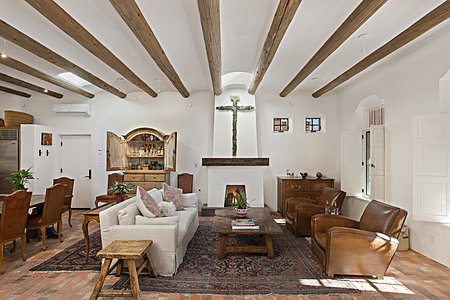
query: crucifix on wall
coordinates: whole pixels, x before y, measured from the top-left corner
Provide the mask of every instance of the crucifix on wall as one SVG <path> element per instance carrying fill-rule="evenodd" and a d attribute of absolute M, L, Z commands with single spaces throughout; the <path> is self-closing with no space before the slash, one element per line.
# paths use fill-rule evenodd
<path fill-rule="evenodd" d="M 237 115 L 238 111 L 250 111 L 254 109 L 254 106 L 242 106 L 244 105 L 238 106 L 237 102 L 240 101 L 240 97 L 237 95 L 232 95 L 231 94 L 230 99 L 232 101 L 233 105 L 225 106 L 217 106 L 216 109 L 219 110 L 232 111 L 233 115 L 232 122 L 232 157 L 237 156 Z"/>

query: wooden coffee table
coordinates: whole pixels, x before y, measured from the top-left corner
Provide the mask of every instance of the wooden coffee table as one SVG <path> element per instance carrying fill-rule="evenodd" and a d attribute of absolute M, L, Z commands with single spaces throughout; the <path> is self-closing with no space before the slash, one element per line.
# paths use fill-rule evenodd
<path fill-rule="evenodd" d="M 274 254 L 272 238 L 273 235 L 283 233 L 278 224 L 276 224 L 272 217 L 268 208 L 250 208 L 245 218 L 255 219 L 259 229 L 247 229 L 233 230 L 231 226 L 231 221 L 235 219 L 243 217 L 238 217 L 234 210 L 235 209 L 224 209 L 216 210 L 213 221 L 212 232 L 219 233 L 220 235 L 220 242 L 218 252 L 219 259 L 223 259 L 225 253 L 235 252 L 252 253 L 267 253 L 268 258 L 274 258 Z M 227 241 L 229 235 L 261 235 L 265 236 L 265 246 L 251 245 L 228 245 Z"/>

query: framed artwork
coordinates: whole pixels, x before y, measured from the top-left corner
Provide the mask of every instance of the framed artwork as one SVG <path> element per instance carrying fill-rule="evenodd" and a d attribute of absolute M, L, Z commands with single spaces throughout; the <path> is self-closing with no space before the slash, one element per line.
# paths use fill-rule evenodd
<path fill-rule="evenodd" d="M 289 118 L 285 117 L 287 118 L 273 118 L 273 131 L 276 132 L 284 132 L 289 131 Z"/>
<path fill-rule="evenodd" d="M 43 133 L 45 132 L 41 133 L 41 145 L 52 145 L 52 133 Z"/>

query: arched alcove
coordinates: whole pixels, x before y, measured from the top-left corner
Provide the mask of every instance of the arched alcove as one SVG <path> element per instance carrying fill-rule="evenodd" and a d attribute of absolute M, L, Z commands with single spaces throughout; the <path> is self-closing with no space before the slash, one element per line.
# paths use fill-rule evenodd
<path fill-rule="evenodd" d="M 358 128 L 363 129 L 368 127 L 367 123 L 368 124 L 367 120 L 368 116 L 368 111 L 378 108 L 383 107 L 385 103 L 385 100 L 375 95 L 371 95 L 361 100 L 358 106 L 355 110 L 355 118 L 358 125 Z"/>

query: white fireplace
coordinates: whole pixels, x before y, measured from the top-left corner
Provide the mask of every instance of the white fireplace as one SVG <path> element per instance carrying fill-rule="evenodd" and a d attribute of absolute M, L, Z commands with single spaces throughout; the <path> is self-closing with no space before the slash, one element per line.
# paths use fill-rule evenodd
<path fill-rule="evenodd" d="M 215 109 L 214 118 L 214 128 L 213 157 L 203 159 L 203 166 L 208 165 L 208 196 L 207 203 L 208 207 L 224 207 L 224 202 L 226 190 L 226 185 L 245 185 L 246 195 L 251 207 L 264 207 L 263 168 L 268 165 L 267 157 L 262 165 L 258 155 L 258 148 L 256 120 L 256 103 L 254 95 L 250 95 L 247 91 L 247 86 L 251 79 L 251 75 L 249 74 L 242 76 L 242 72 L 239 76 L 227 74 L 223 76 L 223 86 L 224 90 L 222 94 L 215 97 L 215 108 L 219 106 L 229 106 L 233 104 L 230 99 L 232 95 L 240 98 L 238 106 L 253 106 L 255 109 L 248 111 L 238 111 L 237 116 L 237 157 L 232 157 L 232 133 L 233 113 L 229 111 L 219 110 Z M 205 163 L 205 159 L 210 159 L 209 163 Z"/>

